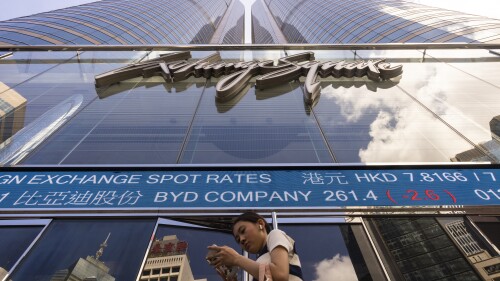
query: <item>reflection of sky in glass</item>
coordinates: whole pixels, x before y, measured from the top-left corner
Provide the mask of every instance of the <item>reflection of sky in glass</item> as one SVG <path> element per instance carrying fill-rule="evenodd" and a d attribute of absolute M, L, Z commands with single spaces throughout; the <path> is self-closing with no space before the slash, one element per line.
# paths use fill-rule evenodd
<path fill-rule="evenodd" d="M 383 82 L 377 83 L 364 79 L 338 79 L 322 83 L 323 88 L 320 101 L 314 109 L 317 116 L 338 161 L 350 163 L 360 162 L 445 162 L 458 153 L 471 147 L 454 132 L 412 100 L 391 82 Z M 405 72 L 403 75 L 412 75 Z"/>
<path fill-rule="evenodd" d="M 193 123 L 191 133 L 182 159 L 182 163 L 288 163 L 293 162 L 312 163 L 327 162 L 331 161 L 313 117 L 308 114 L 308 110 L 304 106 L 303 95 L 298 83 L 295 82 L 264 90 L 258 90 L 252 85 L 243 90 L 238 96 L 227 102 L 218 102 L 215 98 L 215 85 L 211 84 L 206 88 L 195 119 Z"/>
<path fill-rule="evenodd" d="M 107 92 L 113 92 L 110 96 L 100 100 L 95 100 L 73 119 L 49 142 L 43 147 L 26 163 L 50 163 L 55 161 L 67 164 L 82 163 L 105 163 L 112 164 L 121 163 L 150 164 L 175 163 L 183 140 L 204 85 L 203 79 L 201 83 L 195 80 L 172 84 L 154 83 L 123 83 L 109 88 Z"/>
<path fill-rule="evenodd" d="M 0 258 L 0 268 L 3 268 L 9 271 L 13 265 L 17 262 L 21 255 L 28 247 L 33 241 L 38 234 L 42 229 L 42 227 L 32 226 L 24 226 L 20 227 L 12 226 L 2 226 L 0 229 L 0 247 L 1 251 Z"/>
<path fill-rule="evenodd" d="M 12 280 L 27 280 L 48 281 L 56 271 L 67 269 L 80 258 L 84 259 L 88 256 L 94 256 L 99 248 L 100 244 L 105 240 L 109 233 L 111 234 L 103 254 L 100 259 L 110 270 L 109 274 L 121 281 L 132 281 L 136 279 L 142 261 L 146 253 L 146 249 L 154 227 L 154 220 L 94 220 L 90 221 L 80 220 L 62 220 L 53 221 L 41 239 L 23 262 L 17 268 L 12 276 Z"/>
<path fill-rule="evenodd" d="M 444 64 L 433 63 L 416 65 L 412 64 L 405 65 L 405 79 L 401 79 L 400 86 L 411 94 L 432 111 L 474 143 L 478 143 L 490 139 L 491 134 L 490 132 L 489 123 L 492 118 L 500 114 L 500 89 L 490 84 L 482 82 L 477 78 Z"/>
<path fill-rule="evenodd" d="M 354 270 L 353 264 L 341 231 L 341 227 L 347 227 L 349 226 L 323 225 L 294 225 L 280 224 L 279 228 L 287 233 L 296 243 L 296 249 L 301 261 L 304 280 L 326 281 L 331 280 L 350 281 L 358 279 Z"/>
<path fill-rule="evenodd" d="M 187 255 L 189 259 L 191 269 L 195 279 L 200 279 L 207 278 L 208 281 L 219 281 L 220 277 L 213 268 L 206 262 L 207 247 L 214 244 L 222 246 L 223 245 L 230 246 L 238 252 L 241 252 L 240 248 L 236 243 L 232 235 L 228 233 L 225 233 L 208 229 L 172 226 L 160 225 L 154 237 L 161 240 L 165 236 L 172 235 L 176 235 L 179 240 L 188 242 Z"/>

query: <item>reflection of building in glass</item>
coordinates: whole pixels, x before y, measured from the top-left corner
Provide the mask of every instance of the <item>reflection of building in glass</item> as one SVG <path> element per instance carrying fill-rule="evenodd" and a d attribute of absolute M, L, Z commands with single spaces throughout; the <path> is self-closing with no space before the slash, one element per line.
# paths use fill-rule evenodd
<path fill-rule="evenodd" d="M 479 162 L 484 161 L 490 162 L 488 161 L 500 162 L 500 114 L 489 121 L 491 135 L 492 139 L 488 141 L 478 144 L 477 147 L 470 150 L 465 151 L 456 155 L 452 160 L 462 162 L 475 161 Z"/>
<path fill-rule="evenodd" d="M 192 272 L 187 254 L 188 245 L 186 241 L 181 241 L 177 239 L 176 235 L 170 235 L 168 236 L 164 236 L 162 240 L 155 240 L 152 244 L 147 260 L 142 272 L 140 280 L 157 281 L 193 281 L 195 280 Z M 197 279 L 200 281 L 205 279 Z"/>
<path fill-rule="evenodd" d="M 282 44 L 287 42 L 285 37 L 273 18 L 267 6 L 263 0 L 256 0 L 252 6 L 252 39 L 253 43 L 258 44 L 270 44 L 277 43 Z"/>
<path fill-rule="evenodd" d="M 110 268 L 106 266 L 104 262 L 100 261 L 99 258 L 103 255 L 104 249 L 107 245 L 110 234 L 101 245 L 95 256 L 87 256 L 85 259 L 81 258 L 67 269 L 59 270 L 52 276 L 51 281 L 114 281 L 115 279 L 113 276 L 109 275 Z"/>
<path fill-rule="evenodd" d="M 15 135 L 6 141 L 0 144 L 0 165 L 14 164 L 20 161 L 25 157 L 53 133 L 58 129 L 75 114 L 77 110 L 83 102 L 83 97 L 80 95 L 76 95 L 68 98 L 55 106 L 43 114 L 35 120 L 23 128 Z"/>
<path fill-rule="evenodd" d="M 212 44 L 240 44 L 244 43 L 244 19 L 245 9 L 243 5 L 240 1 L 231 1 L 230 5 L 228 6 L 227 11 L 220 21 L 218 28 L 215 31 L 210 42 Z"/>
<path fill-rule="evenodd" d="M 465 254 L 484 280 L 500 280 L 500 256 L 492 257 L 489 252 L 481 247 L 479 243 L 468 230 L 465 224 L 462 220 L 459 220 L 446 224 L 446 228 L 451 236 Z"/>
<path fill-rule="evenodd" d="M 7 86 L 0 81 L 0 144 L 12 136 L 21 129 L 24 125 L 25 107 L 27 100 L 21 95 L 17 92 L 11 89 Z"/>
<path fill-rule="evenodd" d="M 374 232 L 377 233 L 382 252 L 387 252 L 386 258 L 391 268 L 396 280 L 435 280 L 439 279 L 448 280 L 481 280 L 456 246 L 435 218 L 427 217 L 413 218 L 377 218 L 372 220 L 374 228 Z"/>

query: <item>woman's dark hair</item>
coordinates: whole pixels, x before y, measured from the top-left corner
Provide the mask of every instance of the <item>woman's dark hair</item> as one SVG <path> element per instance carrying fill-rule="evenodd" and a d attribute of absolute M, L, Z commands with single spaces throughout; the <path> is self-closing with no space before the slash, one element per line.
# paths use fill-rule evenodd
<path fill-rule="evenodd" d="M 233 222 L 233 228 L 236 223 L 240 221 L 245 221 L 253 223 L 257 223 L 260 219 L 261 220 L 264 222 L 264 226 L 267 233 L 268 233 L 271 231 L 271 227 L 270 226 L 267 222 L 265 218 L 258 214 L 254 212 L 245 212 L 238 216 Z"/>

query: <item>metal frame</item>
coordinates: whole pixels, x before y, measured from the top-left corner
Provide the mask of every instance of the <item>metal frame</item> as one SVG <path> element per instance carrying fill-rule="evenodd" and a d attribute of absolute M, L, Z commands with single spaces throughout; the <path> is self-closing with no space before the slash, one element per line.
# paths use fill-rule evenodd
<path fill-rule="evenodd" d="M 0 55 L 0 59 L 8 58 L 9 57 L 13 55 L 13 53 L 11 52 L 7 52 L 9 53 L 1 54 Z"/>
<path fill-rule="evenodd" d="M 392 281 L 392 280 L 387 269 L 389 266 L 385 263 L 384 262 L 382 258 L 382 253 L 381 255 L 380 250 L 375 243 L 371 233 L 368 228 L 364 219 L 362 217 L 361 219 L 361 224 L 365 233 L 367 236 L 369 241 L 368 241 L 374 252 L 376 256 L 378 262 L 384 274 L 388 281 Z"/>
<path fill-rule="evenodd" d="M 96 51 L 184 51 L 189 50 L 206 51 L 243 50 L 398 50 L 421 49 L 500 49 L 500 44 L 490 43 L 380 43 L 378 44 L 370 43 L 364 44 L 221 44 L 177 45 L 81 45 L 0 45 L 0 51 Z"/>

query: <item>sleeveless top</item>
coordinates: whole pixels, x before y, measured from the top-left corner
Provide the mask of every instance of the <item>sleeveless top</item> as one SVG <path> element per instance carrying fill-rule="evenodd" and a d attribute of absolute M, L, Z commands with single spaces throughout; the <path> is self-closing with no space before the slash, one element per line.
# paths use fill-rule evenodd
<path fill-rule="evenodd" d="M 260 263 L 270 263 L 271 261 L 270 252 L 278 246 L 282 246 L 286 249 L 288 253 L 289 267 L 289 281 L 302 281 L 303 279 L 300 261 L 297 253 L 295 248 L 295 244 L 294 240 L 281 230 L 275 229 L 268 234 L 266 244 L 262 250 L 258 253 L 258 257 L 256 261 Z M 253 281 L 256 281 L 255 277 Z"/>

